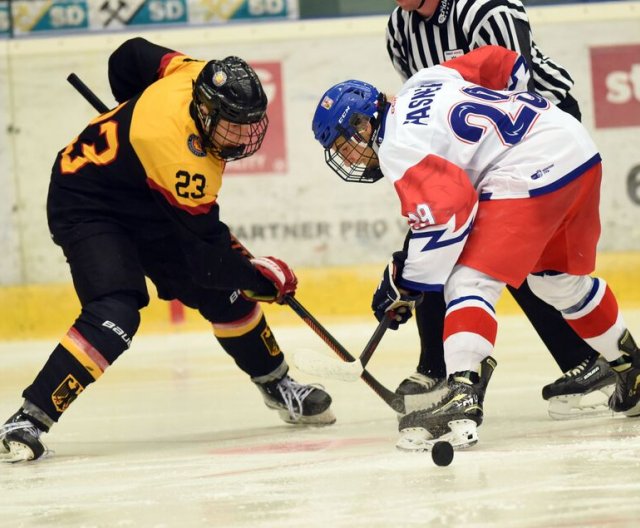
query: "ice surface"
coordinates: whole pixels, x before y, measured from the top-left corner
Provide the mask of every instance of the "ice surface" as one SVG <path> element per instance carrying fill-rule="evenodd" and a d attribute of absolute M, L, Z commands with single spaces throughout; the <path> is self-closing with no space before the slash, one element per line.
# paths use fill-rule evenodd
<path fill-rule="evenodd" d="M 411 526 L 440 527 L 640 527 L 640 419 L 606 417 L 560 422 L 549 419 L 540 388 L 561 374 L 523 316 L 501 317 L 496 352 L 498 366 L 489 387 L 478 446 L 457 453 L 450 467 L 435 467 L 429 454 L 402 453 L 395 450 L 397 421 L 394 413 L 362 382 L 323 381 L 333 397 L 337 423 L 327 428 L 298 428 L 281 423 L 276 413 L 265 407 L 257 390 L 218 346 L 210 333 L 136 337 L 132 347 L 97 383 L 86 390 L 45 439 L 56 456 L 27 465 L 0 465 L 0 527 L 388 527 Z M 0 343 L 0 419 L 4 420 L 19 407 L 22 390 L 33 378 L 48 356 L 52 342 Z M 416 368 L 418 344 L 416 326 L 411 322 L 396 332 L 387 332 L 368 368 L 391 389 Z M 355 356 L 359 354 L 376 326 L 373 318 L 355 324 L 327 326 Z M 299 347 L 322 348 L 322 341 L 306 326 L 273 328 L 284 351 Z M 627 322 L 640 335 L 640 312 L 625 311 Z M 293 371 L 298 381 L 322 381 Z"/>

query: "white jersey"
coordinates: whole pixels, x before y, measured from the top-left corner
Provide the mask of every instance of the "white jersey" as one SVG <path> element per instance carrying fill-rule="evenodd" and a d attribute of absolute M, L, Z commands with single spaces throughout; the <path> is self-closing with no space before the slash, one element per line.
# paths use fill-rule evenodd
<path fill-rule="evenodd" d="M 413 232 L 409 245 L 409 254 L 401 282 L 409 288 L 422 290 L 441 289 L 461 252 L 473 222 L 478 200 L 516 199 L 540 196 L 564 186 L 600 161 L 598 150 L 581 124 L 540 96 L 523 90 L 529 78 L 526 66 L 517 53 L 495 46 L 486 46 L 442 65 L 422 70 L 408 80 L 391 103 L 380 132 L 382 140 L 378 153 L 382 173 L 394 184 L 401 201 L 403 215 L 407 216 Z"/>

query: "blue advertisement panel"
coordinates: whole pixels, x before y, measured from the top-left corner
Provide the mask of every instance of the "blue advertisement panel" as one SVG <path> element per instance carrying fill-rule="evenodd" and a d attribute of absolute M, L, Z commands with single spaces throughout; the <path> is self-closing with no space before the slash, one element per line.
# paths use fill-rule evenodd
<path fill-rule="evenodd" d="M 298 18 L 298 0 L 15 0 L 11 3 L 7 0 L 0 0 L 0 36 L 25 36 L 30 34 L 46 32 L 60 32 L 93 31 L 119 29 L 135 26 L 154 26 L 171 24 L 182 25 L 199 25 L 216 24 L 239 20 L 244 21 L 268 19 Z"/>
<path fill-rule="evenodd" d="M 188 0 L 98 0 L 91 3 L 91 29 L 97 30 L 122 28 L 128 26 L 176 24 L 188 23 Z"/>
<path fill-rule="evenodd" d="M 8 0 L 0 0 L 0 38 L 6 38 L 10 36 L 10 31 L 11 27 L 10 22 L 10 18 Z"/>
<path fill-rule="evenodd" d="M 190 0 L 190 22 L 196 24 L 203 24 L 236 20 L 265 19 L 295 17 L 297 13 L 296 4 L 288 0 Z"/>

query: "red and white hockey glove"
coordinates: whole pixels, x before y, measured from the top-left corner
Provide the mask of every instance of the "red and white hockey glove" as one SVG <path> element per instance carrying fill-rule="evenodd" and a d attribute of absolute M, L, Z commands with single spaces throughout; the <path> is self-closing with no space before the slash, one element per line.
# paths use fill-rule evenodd
<path fill-rule="evenodd" d="M 244 297 L 250 300 L 254 301 L 283 304 L 285 296 L 294 294 L 297 287 L 297 278 L 294 272 L 286 263 L 279 259 L 274 257 L 260 257 L 249 260 L 252 264 L 273 286 L 273 292 L 259 292 L 248 290 L 244 290 L 241 292 Z"/>

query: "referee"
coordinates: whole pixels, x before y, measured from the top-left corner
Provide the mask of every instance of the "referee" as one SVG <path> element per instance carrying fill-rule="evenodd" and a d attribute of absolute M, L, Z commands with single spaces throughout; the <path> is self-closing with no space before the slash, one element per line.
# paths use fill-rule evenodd
<path fill-rule="evenodd" d="M 543 54 L 535 44 L 525 8 L 519 0 L 396 0 L 397 6 L 390 16 L 386 33 L 388 54 L 394 66 L 404 81 L 423 68 L 434 66 L 486 45 L 499 45 L 520 53 L 527 61 L 532 76 L 529 89 L 545 97 L 578 120 L 582 117 L 577 102 L 569 93 L 574 83 L 568 72 Z M 580 408 L 580 397 L 601 389 L 605 392 L 615 384 L 615 376 L 598 354 L 576 335 L 556 310 L 533 295 L 526 282 L 518 289 L 507 287 L 528 318 L 565 375 L 543 388 L 543 398 L 550 401 L 549 414 L 555 418 L 567 418 L 593 412 L 593 407 Z M 428 404 L 430 396 L 441 384 L 446 375 L 442 338 L 445 305 L 442 293 L 426 294 L 425 300 L 415 311 L 421 342 L 421 354 L 417 372 L 402 382 L 396 391 L 404 395 L 409 406 L 413 400 L 418 407 Z M 578 395 L 568 405 L 566 395 Z M 607 400 L 603 399 L 603 411 Z"/>
<path fill-rule="evenodd" d="M 524 5 L 518 0 L 396 0 L 398 6 L 391 15 L 387 27 L 387 50 L 394 66 L 404 81 L 421 69 L 434 66 L 485 45 L 499 45 L 517 52 L 526 58 L 532 77 L 530 89 L 550 100 L 560 108 L 580 120 L 581 116 L 577 102 L 569 93 L 574 83 L 568 72 L 543 54 L 535 44 Z"/>

